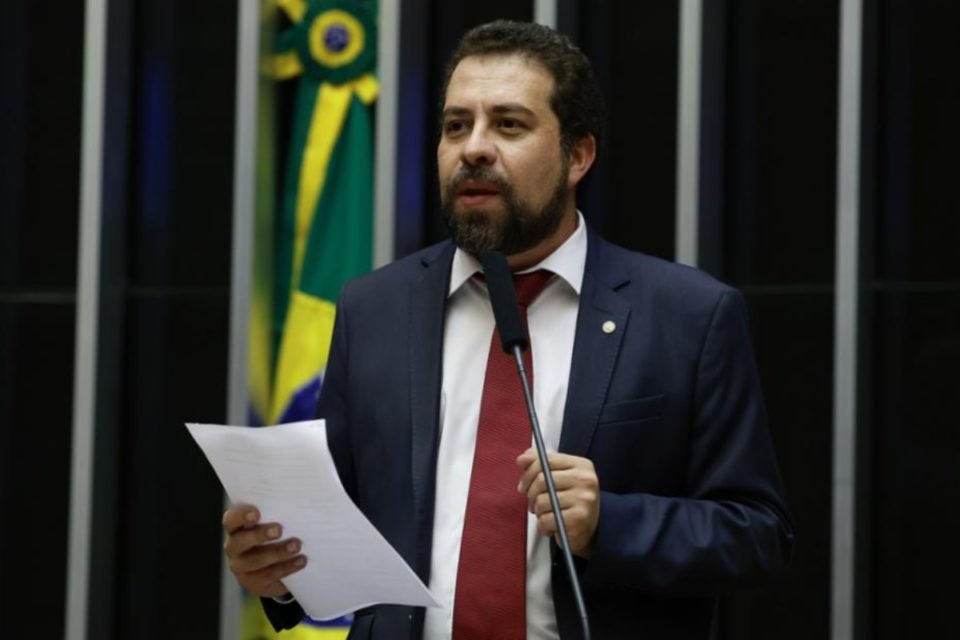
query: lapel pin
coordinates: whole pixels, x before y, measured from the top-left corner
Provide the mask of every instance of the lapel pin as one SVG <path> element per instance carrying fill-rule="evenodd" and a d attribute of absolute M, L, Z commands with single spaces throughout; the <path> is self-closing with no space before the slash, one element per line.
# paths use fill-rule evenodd
<path fill-rule="evenodd" d="M 605 334 L 609 334 L 613 333 L 616 329 L 616 325 L 613 321 L 607 320 L 602 325 L 602 330 Z"/>

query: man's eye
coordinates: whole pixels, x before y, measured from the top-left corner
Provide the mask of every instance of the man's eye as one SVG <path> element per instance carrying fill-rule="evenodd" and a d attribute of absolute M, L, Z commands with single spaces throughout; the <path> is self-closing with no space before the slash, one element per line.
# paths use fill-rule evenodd
<path fill-rule="evenodd" d="M 444 126 L 444 131 L 449 135 L 456 134 L 464 130 L 465 126 L 463 122 L 455 120 L 453 121 L 448 121 Z"/>
<path fill-rule="evenodd" d="M 509 130 L 515 130 L 521 128 L 522 123 L 516 119 L 506 118 L 500 121 L 501 128 Z"/>

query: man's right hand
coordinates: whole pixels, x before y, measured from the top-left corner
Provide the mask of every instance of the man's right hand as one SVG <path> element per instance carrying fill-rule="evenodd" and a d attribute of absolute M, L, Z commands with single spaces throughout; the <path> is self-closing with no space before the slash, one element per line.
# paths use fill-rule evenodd
<path fill-rule="evenodd" d="M 256 508 L 249 506 L 235 506 L 224 512 L 222 522 L 226 535 L 224 549 L 231 571 L 244 589 L 258 596 L 276 598 L 286 595 L 288 591 L 280 581 L 284 577 L 302 569 L 306 563 L 306 557 L 299 554 L 302 542 L 295 538 L 280 540 L 283 533 L 282 526 L 278 523 L 259 524 L 260 514 Z"/>

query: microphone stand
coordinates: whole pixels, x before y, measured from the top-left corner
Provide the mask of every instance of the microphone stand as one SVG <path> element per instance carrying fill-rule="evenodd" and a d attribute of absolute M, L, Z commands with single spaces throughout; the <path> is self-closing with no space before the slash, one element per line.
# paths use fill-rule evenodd
<path fill-rule="evenodd" d="M 521 382 L 527 407 L 539 460 L 546 484 L 553 514 L 555 518 L 560 539 L 560 543 L 567 571 L 573 591 L 576 605 L 580 619 L 584 640 L 592 640 L 586 608 L 573 559 L 571 548 L 557 494 L 550 469 L 546 448 L 535 409 L 530 387 L 523 360 L 521 344 L 514 344 L 512 350 Z"/>

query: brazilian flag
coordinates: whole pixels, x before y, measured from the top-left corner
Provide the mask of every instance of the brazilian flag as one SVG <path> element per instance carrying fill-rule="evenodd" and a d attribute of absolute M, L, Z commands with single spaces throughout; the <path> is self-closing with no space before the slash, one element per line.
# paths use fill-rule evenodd
<path fill-rule="evenodd" d="M 252 377 L 271 380 L 268 397 L 254 393 L 254 409 L 263 423 L 272 424 L 313 418 L 328 355 L 339 291 L 345 281 L 369 270 L 372 265 L 374 168 L 373 106 L 379 90 L 375 75 L 377 31 L 377 0 L 276 0 L 292 25 L 276 35 L 273 55 L 265 61 L 266 73 L 280 80 L 297 78 L 289 151 L 277 221 L 273 288 L 272 344 L 254 346 L 255 353 L 276 353 L 272 375 Z M 278 637 L 264 617 L 255 598 L 249 598 L 244 611 L 244 640 L 255 640 L 280 637 L 289 640 L 345 638 L 349 619 L 323 624 L 309 620 Z"/>

